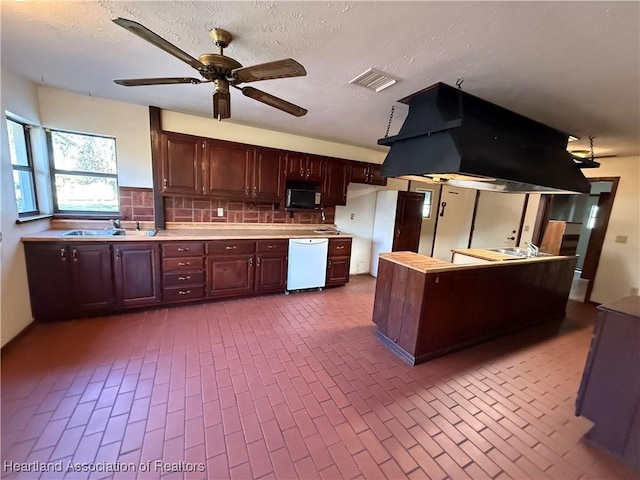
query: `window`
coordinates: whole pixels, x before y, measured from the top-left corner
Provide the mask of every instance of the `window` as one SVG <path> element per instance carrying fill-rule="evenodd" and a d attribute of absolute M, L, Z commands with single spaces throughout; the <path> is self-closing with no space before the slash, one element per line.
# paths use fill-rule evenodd
<path fill-rule="evenodd" d="M 434 191 L 420 188 L 415 189 L 419 193 L 424 193 L 425 196 L 423 206 L 422 213 L 422 217 L 428 219 L 430 218 L 432 201 L 432 195 Z"/>
<path fill-rule="evenodd" d="M 35 180 L 33 164 L 29 131 L 30 126 L 18 122 L 7 117 L 7 129 L 11 162 L 13 173 L 15 195 L 18 211 L 20 217 L 39 214 L 35 185 Z"/>
<path fill-rule="evenodd" d="M 54 206 L 55 213 L 113 214 L 119 211 L 115 138 L 109 137 L 50 130 L 46 132 L 51 165 Z"/>
<path fill-rule="evenodd" d="M 590 209 L 589 214 L 587 219 L 587 223 L 586 228 L 589 229 L 593 229 L 595 226 L 597 218 L 598 210 L 598 206 L 596 205 L 592 205 Z"/>

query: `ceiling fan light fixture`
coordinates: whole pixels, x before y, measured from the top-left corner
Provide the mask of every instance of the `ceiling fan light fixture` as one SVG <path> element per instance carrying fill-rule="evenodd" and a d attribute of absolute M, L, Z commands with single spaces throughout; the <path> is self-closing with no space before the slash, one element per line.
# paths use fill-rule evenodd
<path fill-rule="evenodd" d="M 363 87 L 374 91 L 379 92 L 397 83 L 398 79 L 395 78 L 380 70 L 371 67 L 364 72 L 352 79 L 348 83 Z"/>

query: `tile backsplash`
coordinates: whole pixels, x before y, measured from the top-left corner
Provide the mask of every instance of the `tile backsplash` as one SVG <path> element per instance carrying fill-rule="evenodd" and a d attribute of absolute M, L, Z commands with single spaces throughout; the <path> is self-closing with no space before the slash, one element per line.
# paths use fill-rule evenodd
<path fill-rule="evenodd" d="M 292 215 L 271 204 L 254 204 L 247 202 L 241 202 L 215 199 L 178 197 L 166 197 L 164 202 L 165 208 L 165 217 L 167 222 L 208 222 L 231 223 L 282 223 L 305 224 L 333 224 L 335 220 L 335 207 L 328 207 L 324 209 L 325 219 L 323 222 L 321 212 L 316 211 L 302 212 L 295 211 Z M 120 187 L 120 197 L 121 215 L 124 220 L 144 221 L 153 220 L 153 189 L 143 188 Z M 222 208 L 223 216 L 218 216 L 218 208 Z"/>

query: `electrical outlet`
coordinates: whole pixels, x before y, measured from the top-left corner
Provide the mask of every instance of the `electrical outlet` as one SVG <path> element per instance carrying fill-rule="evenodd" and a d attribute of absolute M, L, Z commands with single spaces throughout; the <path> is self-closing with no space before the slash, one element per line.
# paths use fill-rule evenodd
<path fill-rule="evenodd" d="M 615 239 L 615 243 L 626 244 L 628 239 L 628 236 L 624 235 L 617 235 Z"/>
<path fill-rule="evenodd" d="M 221 207 L 220 206 L 217 210 L 217 216 L 220 217 L 224 216 L 224 209 Z"/>
<path fill-rule="evenodd" d="M 350 215 L 350 219 L 353 220 L 354 218 L 354 213 L 351 213 Z"/>
<path fill-rule="evenodd" d="M 524 228 L 524 232 L 528 232 L 529 230 L 529 225 L 525 225 Z"/>

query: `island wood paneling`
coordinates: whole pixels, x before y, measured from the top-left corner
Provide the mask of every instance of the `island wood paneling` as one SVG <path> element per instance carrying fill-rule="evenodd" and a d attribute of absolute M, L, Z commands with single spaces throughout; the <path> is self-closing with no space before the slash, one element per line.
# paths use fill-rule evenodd
<path fill-rule="evenodd" d="M 445 271 L 421 271 L 381 258 L 374 302 L 373 322 L 378 326 L 378 338 L 408 363 L 415 364 L 526 326 L 563 317 L 577 257 L 561 257 L 553 260 L 497 264 L 491 267 L 456 269 Z"/>

